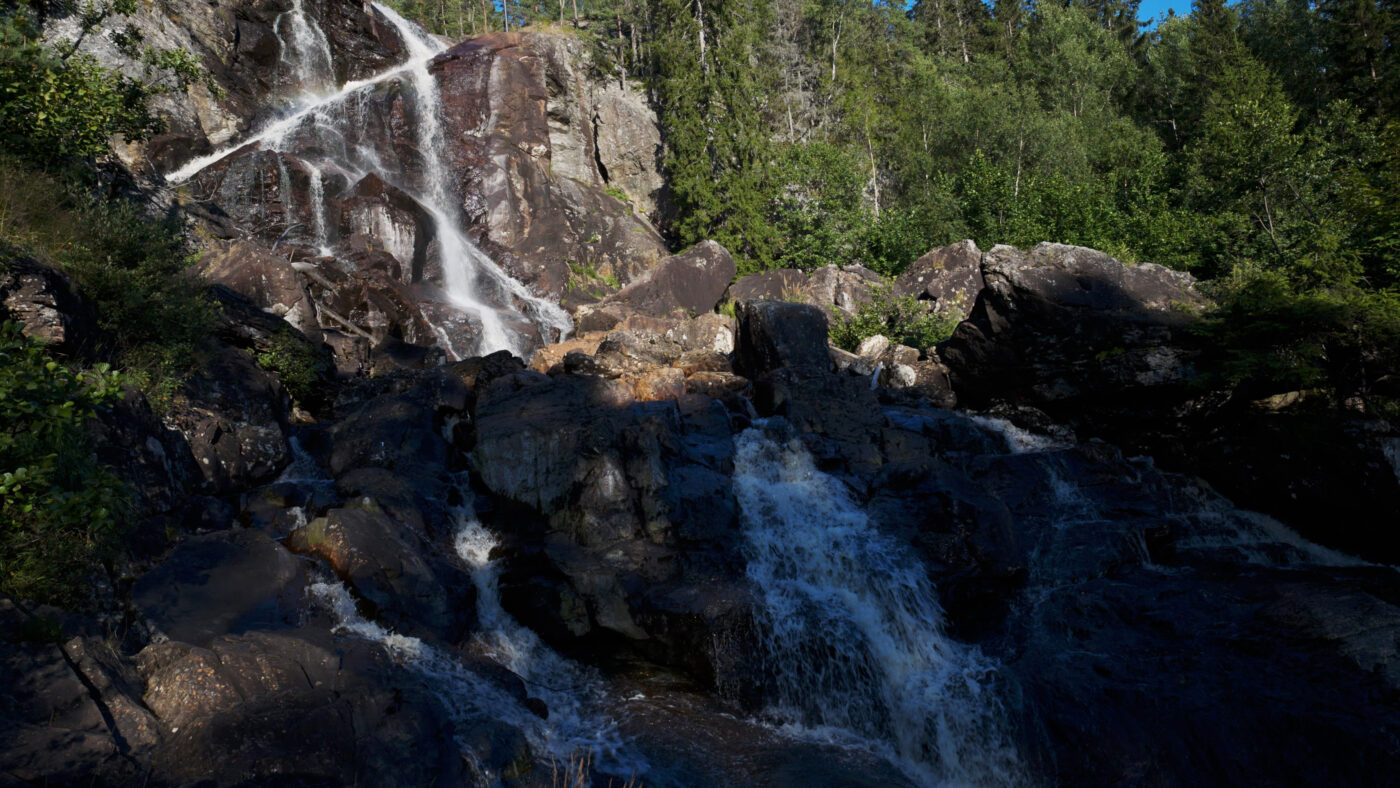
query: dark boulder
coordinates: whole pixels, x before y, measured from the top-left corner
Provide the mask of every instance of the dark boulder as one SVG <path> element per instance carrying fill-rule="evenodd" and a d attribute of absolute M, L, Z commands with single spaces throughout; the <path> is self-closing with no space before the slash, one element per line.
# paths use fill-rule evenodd
<path fill-rule="evenodd" d="M 219 494 L 242 491 L 273 479 L 292 457 L 286 428 L 290 404 L 287 394 L 275 378 L 263 370 L 242 350 L 224 346 L 187 381 L 175 397 L 166 416 L 166 422 L 183 434 L 204 479 L 204 489 Z"/>
<path fill-rule="evenodd" d="M 436 697 L 441 689 L 396 662 L 381 646 L 360 638 L 333 638 L 320 623 L 295 632 L 257 633 L 217 638 L 204 649 L 173 641 L 147 647 L 137 658 L 147 682 L 146 702 L 159 718 L 165 736 L 150 761 L 154 776 L 164 783 L 339 785 L 368 782 L 378 785 L 472 785 L 455 739 L 460 730 Z"/>
<path fill-rule="evenodd" d="M 827 344 L 827 320 L 818 308 L 803 304 L 769 301 L 740 303 L 736 310 L 738 329 L 734 358 L 735 372 L 750 378 L 756 378 L 782 367 L 807 371 L 826 371 L 832 366 Z"/>
<path fill-rule="evenodd" d="M 362 509 L 336 508 L 293 532 L 286 542 L 296 552 L 321 558 L 361 598 L 373 606 L 376 618 L 400 632 L 430 634 L 445 642 L 455 642 L 474 620 L 475 590 L 468 576 L 452 564 L 437 557 L 444 551 L 412 529 L 377 510 L 373 503 Z"/>
<path fill-rule="evenodd" d="M 0 262 L 0 320 L 15 320 L 26 336 L 44 341 L 58 352 L 71 356 L 82 356 L 95 352 L 98 335 L 96 316 L 90 305 L 79 296 L 73 283 L 66 274 L 27 258 L 5 252 Z"/>
<path fill-rule="evenodd" d="M 939 354 L 951 370 L 954 386 L 963 402 L 976 407 L 994 398 L 1053 404 L 1060 410 L 1074 408 L 1087 414 L 1101 402 L 1141 401 L 1155 396 L 1181 400 L 1181 386 L 1196 374 L 1192 362 L 1200 352 L 1190 345 L 1185 331 L 1209 305 L 1195 290 L 1190 275 L 1150 264 L 1127 266 L 1096 250 L 1046 243 L 1027 252 L 999 245 L 983 256 L 985 284 L 969 319 L 962 323 Z"/>
<path fill-rule="evenodd" d="M 305 606 L 306 577 L 301 562 L 284 548 L 257 530 L 234 530 L 190 537 L 178 546 L 164 561 L 141 577 L 132 589 L 132 601 L 149 623 L 168 637 L 201 647 L 217 636 L 251 630 L 295 626 Z"/>
<path fill-rule="evenodd" d="M 716 242 L 704 241 L 683 253 L 665 259 L 654 269 L 643 274 L 614 295 L 604 300 L 604 306 L 618 306 L 628 311 L 650 316 L 663 317 L 679 312 L 683 316 L 694 316 L 712 311 L 738 270 L 729 252 Z"/>
<path fill-rule="evenodd" d="M 779 269 L 740 277 L 730 285 L 727 294 L 728 299 L 735 302 L 760 300 L 781 301 L 804 301 L 808 288 L 808 275 L 799 269 Z"/>

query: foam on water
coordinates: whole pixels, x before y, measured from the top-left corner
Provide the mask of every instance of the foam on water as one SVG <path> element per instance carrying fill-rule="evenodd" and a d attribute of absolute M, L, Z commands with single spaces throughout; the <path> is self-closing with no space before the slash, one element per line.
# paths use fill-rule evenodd
<path fill-rule="evenodd" d="M 734 489 L 743 511 L 748 575 L 761 599 L 760 623 L 765 645 L 764 659 L 775 683 L 767 716 L 791 733 L 865 748 L 888 757 L 922 785 L 1011 785 L 1024 781 L 1025 771 L 1007 728 L 998 691 L 998 665 L 977 650 L 946 637 L 937 596 L 920 561 L 872 523 L 838 480 L 819 472 L 801 442 L 778 444 L 757 427 L 736 437 Z"/>

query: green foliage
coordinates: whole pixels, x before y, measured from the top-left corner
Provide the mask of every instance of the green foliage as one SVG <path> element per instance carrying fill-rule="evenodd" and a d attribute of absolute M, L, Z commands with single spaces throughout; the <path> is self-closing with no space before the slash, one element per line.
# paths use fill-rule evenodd
<path fill-rule="evenodd" d="M 303 405 L 323 400 L 327 393 L 322 389 L 332 366 L 331 361 L 313 345 L 295 334 L 290 327 L 279 326 L 277 333 L 273 335 L 269 347 L 254 357 L 260 367 L 275 374 L 296 402 Z"/>
<path fill-rule="evenodd" d="M 125 200 L 95 200 L 80 184 L 30 168 L 14 160 L 0 159 L 0 239 L 68 272 L 77 280 L 85 297 L 96 306 L 108 351 L 116 355 L 135 383 L 147 391 L 157 408 L 172 393 L 185 373 L 198 363 L 200 346 L 213 321 L 213 311 L 203 285 L 185 273 L 192 260 L 187 240 L 176 221 L 150 218 Z"/>
<path fill-rule="evenodd" d="M 94 412 L 117 397 L 122 379 L 103 364 L 76 372 L 52 357 L 41 344 L 25 338 L 15 322 L 0 324 L 0 591 L 15 597 L 62 603 L 82 602 L 87 578 L 99 561 L 111 555 L 117 543 L 125 490 L 115 475 L 96 460 L 84 426 Z"/>
<path fill-rule="evenodd" d="M 935 345 L 949 338 L 960 321 L 960 315 L 935 312 L 928 302 L 919 301 L 914 294 L 902 298 L 895 295 L 889 283 L 874 288 L 871 300 L 860 306 L 852 317 L 835 310 L 830 336 L 832 343 L 853 353 L 862 341 L 872 336 L 883 335 L 893 342 L 920 349 Z"/>
<path fill-rule="evenodd" d="M 1281 392 L 1312 389 L 1326 391 L 1338 404 L 1357 397 L 1375 412 L 1390 412 L 1400 396 L 1400 291 L 1370 292 L 1354 288 L 1323 290 L 1296 288 L 1283 273 L 1249 266 L 1236 271 L 1215 288 L 1223 306 L 1217 315 L 1200 327 L 1218 353 L 1205 383 L 1231 385 L 1249 400 Z"/>
<path fill-rule="evenodd" d="M 149 109 L 150 98 L 200 81 L 221 97 L 221 91 L 192 55 L 183 50 L 162 50 L 143 45 L 140 34 L 131 26 L 109 33 L 122 53 L 143 64 L 141 79 L 129 77 L 101 67 L 91 57 L 77 53 L 77 42 L 46 43 L 41 40 L 38 22 L 28 6 L 20 5 L 0 12 L 0 149 L 50 168 L 77 159 L 105 156 L 111 137 L 120 135 L 130 141 L 142 141 L 163 127 Z M 114 3 L 88 3 L 79 9 L 80 37 L 99 34 L 99 28 L 115 15 L 135 12 L 133 0 L 120 0 Z"/>

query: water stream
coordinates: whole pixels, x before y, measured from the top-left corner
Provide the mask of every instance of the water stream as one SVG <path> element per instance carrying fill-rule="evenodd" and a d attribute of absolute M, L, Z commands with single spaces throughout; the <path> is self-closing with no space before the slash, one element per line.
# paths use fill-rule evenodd
<path fill-rule="evenodd" d="M 925 568 L 913 554 L 876 528 L 839 481 L 816 470 L 811 456 L 798 440 L 780 445 L 756 427 L 736 437 L 734 489 L 743 511 L 749 577 L 762 600 L 759 616 L 764 638 L 766 667 L 775 681 L 767 716 L 790 733 L 866 748 L 889 758 L 923 785 L 1013 785 L 1024 781 L 1022 762 L 1008 732 L 997 691 L 999 666 L 976 650 L 944 635 L 943 614 Z"/>
<path fill-rule="evenodd" d="M 577 762 L 583 758 L 600 770 L 629 777 L 646 772 L 646 763 L 631 752 L 605 708 L 615 704 L 597 673 L 554 652 L 532 631 L 520 624 L 501 608 L 498 584 L 501 564 L 490 556 L 498 542 L 466 506 L 456 510 L 457 530 L 453 549 L 471 574 L 477 593 L 478 628 L 465 648 L 511 671 L 524 681 L 529 695 L 544 701 L 548 714 L 543 719 L 515 698 L 448 653 L 417 638 L 402 636 L 362 617 L 348 591 L 339 583 L 316 583 L 310 591 L 336 619 L 336 630 L 374 641 L 437 689 L 438 697 L 454 718 L 465 726 L 486 718 L 509 724 L 525 733 L 536 755 L 554 759 L 558 764 Z"/>
<path fill-rule="evenodd" d="M 371 7 L 393 26 L 408 53 L 406 61 L 378 75 L 334 88 L 329 49 L 323 32 L 298 4 L 279 18 L 277 25 L 285 56 L 294 64 L 299 91 L 287 113 L 240 141 L 189 162 L 165 176 L 170 183 L 183 183 L 203 170 L 252 147 L 292 156 L 303 164 L 308 174 L 309 216 L 297 217 L 291 177 L 281 161 L 285 223 L 308 228 L 308 242 L 326 256 L 336 252 L 326 230 L 326 173 L 343 174 L 352 184 L 372 173 L 417 201 L 433 222 L 443 275 L 442 290 L 451 304 L 475 318 L 479 333 L 473 352 L 480 355 L 502 350 L 526 356 L 533 338 L 519 328 L 528 321 L 546 342 L 562 338 L 572 330 L 571 318 L 558 304 L 536 295 L 505 272 L 464 233 L 458 199 L 444 157 L 445 140 L 440 113 L 441 97 L 437 82 L 428 67 L 444 47 L 388 7 L 374 2 Z M 394 81 L 405 85 L 404 96 L 411 101 L 413 130 L 420 162 L 413 168 L 389 164 L 397 157 L 393 151 L 382 152 L 366 138 L 363 99 L 373 88 Z M 457 358 L 461 354 L 447 341 L 443 349 Z M 404 245 L 386 237 L 380 248 Z M 434 333 L 441 337 L 446 333 L 434 324 Z"/>

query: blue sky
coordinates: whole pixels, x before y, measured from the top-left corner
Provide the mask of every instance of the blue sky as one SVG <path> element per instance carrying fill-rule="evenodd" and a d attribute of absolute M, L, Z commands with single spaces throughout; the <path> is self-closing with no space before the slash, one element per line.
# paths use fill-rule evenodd
<path fill-rule="evenodd" d="M 1149 21 L 1166 14 L 1169 9 L 1174 9 L 1178 15 L 1187 15 L 1190 11 L 1190 0 L 1142 0 L 1138 10 L 1139 19 L 1143 21 Z"/>

